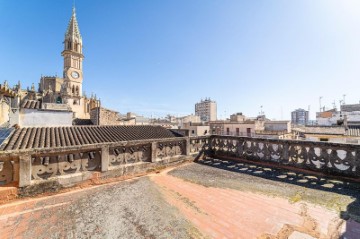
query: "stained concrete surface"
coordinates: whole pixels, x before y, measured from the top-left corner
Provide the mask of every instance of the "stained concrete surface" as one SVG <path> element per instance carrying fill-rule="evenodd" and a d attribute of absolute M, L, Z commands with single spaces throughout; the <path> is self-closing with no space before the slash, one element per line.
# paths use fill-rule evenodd
<path fill-rule="evenodd" d="M 197 231 L 176 209 L 165 202 L 156 186 L 146 177 L 134 180 L 99 186 L 95 188 L 85 189 L 43 198 L 26 200 L 0 206 L 0 238 L 116 238 L 190 238 L 199 235 Z"/>
<path fill-rule="evenodd" d="M 350 206 L 357 207 L 358 185 L 314 176 L 256 166 L 217 160 L 210 160 L 197 164 L 193 163 L 140 178 L 61 193 L 56 195 L 20 200 L 0 206 L 0 238 L 258 238 L 262 239 L 287 238 L 304 234 L 310 238 L 357 238 L 360 233 L 360 224 L 356 221 L 357 211 Z"/>

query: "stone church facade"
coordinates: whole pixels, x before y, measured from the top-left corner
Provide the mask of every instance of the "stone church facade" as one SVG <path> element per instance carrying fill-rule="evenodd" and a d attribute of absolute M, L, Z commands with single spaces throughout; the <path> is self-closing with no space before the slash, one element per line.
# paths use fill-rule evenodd
<path fill-rule="evenodd" d="M 0 125 L 10 127 L 15 125 L 24 126 L 42 126 L 71 125 L 74 119 L 90 119 L 90 115 L 91 109 L 100 106 L 100 101 L 93 96 L 89 97 L 83 94 L 83 61 L 84 57 L 82 49 L 83 45 L 82 38 L 76 16 L 75 8 L 73 8 L 72 15 L 66 30 L 64 42 L 64 49 L 61 53 L 64 59 L 63 72 L 63 77 L 51 76 L 42 76 L 40 80 L 38 89 L 35 89 L 34 83 L 30 88 L 22 89 L 20 82 L 12 88 L 9 87 L 7 82 L 1 85 L 0 94 Z M 43 118 L 41 122 L 36 119 Z M 61 120 L 58 123 L 57 119 Z"/>

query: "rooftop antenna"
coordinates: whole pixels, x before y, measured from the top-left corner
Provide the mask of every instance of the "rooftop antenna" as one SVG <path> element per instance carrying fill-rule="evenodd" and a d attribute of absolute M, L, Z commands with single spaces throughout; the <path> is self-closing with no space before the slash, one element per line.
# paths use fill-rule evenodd
<path fill-rule="evenodd" d="M 321 95 L 319 98 L 320 111 L 320 113 L 322 108 L 321 105 L 321 101 L 323 97 Z"/>
<path fill-rule="evenodd" d="M 333 108 L 336 109 L 336 104 L 334 99 L 333 104 Z"/>
<path fill-rule="evenodd" d="M 345 100 L 346 94 L 343 94 L 343 104 L 345 104 Z"/>

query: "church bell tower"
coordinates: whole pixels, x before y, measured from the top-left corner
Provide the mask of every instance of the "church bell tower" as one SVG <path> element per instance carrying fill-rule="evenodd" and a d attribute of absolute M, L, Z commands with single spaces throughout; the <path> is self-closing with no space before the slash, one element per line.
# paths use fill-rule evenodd
<path fill-rule="evenodd" d="M 75 7 L 73 7 L 71 19 L 70 19 L 65 35 L 64 46 L 64 50 L 62 51 L 62 55 L 64 59 L 63 75 L 64 81 L 62 88 L 62 94 L 65 99 L 72 98 L 74 99 L 82 97 L 82 84 L 83 78 L 82 65 L 82 61 L 84 57 L 82 53 L 82 39 L 76 17 Z"/>

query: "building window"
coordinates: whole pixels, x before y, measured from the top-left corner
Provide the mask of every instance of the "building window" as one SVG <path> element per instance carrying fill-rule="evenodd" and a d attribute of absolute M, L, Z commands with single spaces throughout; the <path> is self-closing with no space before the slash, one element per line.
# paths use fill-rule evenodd
<path fill-rule="evenodd" d="M 195 133 L 195 131 L 193 129 L 192 132 L 193 136 Z"/>
<path fill-rule="evenodd" d="M 59 95 L 56 99 L 56 103 L 58 104 L 62 104 L 62 99 Z"/>
<path fill-rule="evenodd" d="M 250 137 L 251 137 L 251 128 L 247 128 L 247 136 Z"/>

